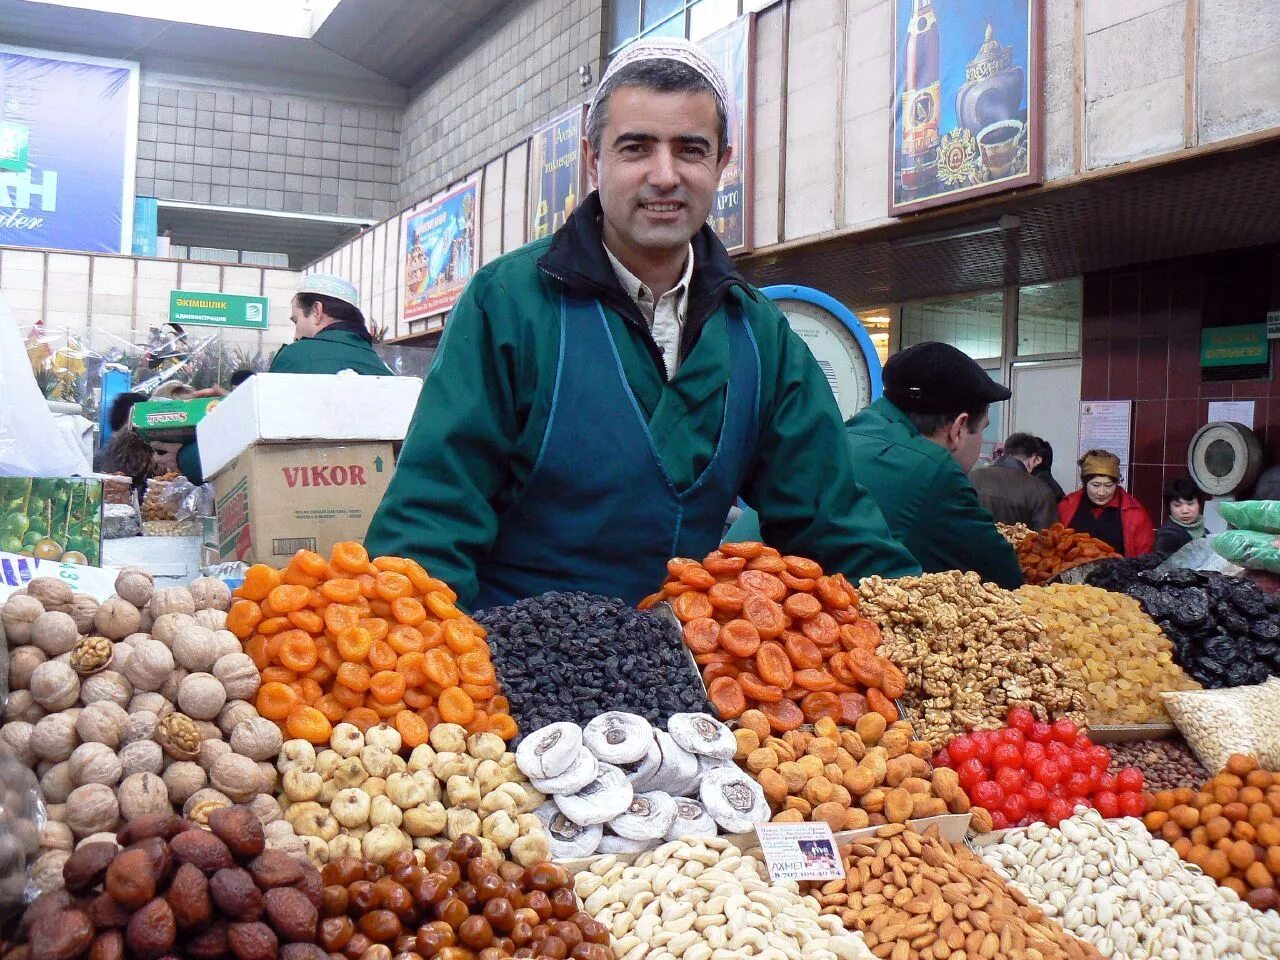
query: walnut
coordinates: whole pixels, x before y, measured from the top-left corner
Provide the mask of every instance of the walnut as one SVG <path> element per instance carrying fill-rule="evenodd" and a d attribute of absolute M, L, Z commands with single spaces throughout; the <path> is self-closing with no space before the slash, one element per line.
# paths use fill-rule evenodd
<path fill-rule="evenodd" d="M 31 642 L 52 658 L 68 652 L 75 646 L 79 639 L 79 634 L 74 620 L 69 614 L 53 611 L 48 611 L 40 615 L 34 622 L 31 629 Z"/>
<path fill-rule="evenodd" d="M 45 612 L 44 606 L 34 596 L 24 595 L 13 595 L 4 605 L 0 618 L 3 622 L 5 634 L 10 647 L 31 643 L 32 624 Z"/>
<path fill-rule="evenodd" d="M 70 664 L 79 676 L 84 677 L 104 670 L 113 663 L 113 644 L 107 638 L 99 636 L 89 636 L 80 640 L 71 652 Z"/>
<path fill-rule="evenodd" d="M 163 771 L 165 763 L 164 752 L 154 740 L 143 740 L 127 744 L 119 752 L 123 773 L 126 777 L 141 772 L 158 774 Z"/>
<path fill-rule="evenodd" d="M 150 632 L 151 637 L 172 648 L 174 640 L 179 632 L 184 629 L 199 626 L 198 622 L 190 614 L 170 613 L 156 617 Z"/>
<path fill-rule="evenodd" d="M 118 746 L 128 722 L 128 714 L 117 704 L 107 701 L 97 701 L 82 709 L 76 723 L 76 733 L 82 741 L 103 744 L 113 750 Z"/>
<path fill-rule="evenodd" d="M 176 662 L 182 667 L 190 671 L 208 672 L 214 662 L 214 637 L 213 632 L 199 625 L 193 620 L 178 627 L 173 631 L 170 645 Z"/>
<path fill-rule="evenodd" d="M 229 737 L 238 725 L 260 718 L 254 705 L 244 700 L 229 700 L 219 713 L 216 722 L 223 735 Z M 278 756 L 278 747 L 276 753 L 272 756 Z"/>
<path fill-rule="evenodd" d="M 256 761 L 264 761 L 278 756 L 282 743 L 282 736 L 279 729 L 274 722 L 260 717 L 240 722 L 232 731 L 230 737 L 230 744 L 233 750 Z"/>
<path fill-rule="evenodd" d="M 212 609 L 223 611 L 228 611 L 232 600 L 230 588 L 222 580 L 210 577 L 202 577 L 191 582 L 189 590 L 197 611 Z"/>
<path fill-rule="evenodd" d="M 73 599 L 68 612 L 75 622 L 78 633 L 82 634 L 88 634 L 94 631 L 96 613 L 100 605 L 97 599 L 87 594 L 76 594 Z"/>
<path fill-rule="evenodd" d="M 74 837 L 69 827 L 64 823 L 49 821 L 41 828 L 39 841 L 41 850 L 58 850 L 71 851 L 75 845 Z"/>
<path fill-rule="evenodd" d="M 138 772 L 131 775 L 122 782 L 118 791 L 118 801 L 121 814 L 127 821 L 150 814 L 173 812 L 166 783 L 156 774 L 148 772 Z"/>
<path fill-rule="evenodd" d="M 31 745 L 34 729 L 33 724 L 23 721 L 11 721 L 0 727 L 0 739 L 24 766 L 33 767 L 36 761 L 36 756 Z"/>
<path fill-rule="evenodd" d="M 256 695 L 260 684 L 260 674 L 252 659 L 242 652 L 225 654 L 213 664 L 212 673 L 223 686 L 229 699 L 248 700 Z"/>
<path fill-rule="evenodd" d="M 136 742 L 153 740 L 159 720 L 155 713 L 148 711 L 139 711 L 128 715 L 120 736 L 120 745 L 126 745 Z"/>
<path fill-rule="evenodd" d="M 216 789 L 207 787 L 198 791 L 188 798 L 183 807 L 184 816 L 201 826 L 207 826 L 208 816 L 216 810 L 230 807 L 234 805 L 228 797 Z"/>
<path fill-rule="evenodd" d="M 73 603 L 74 591 L 71 585 L 57 577 L 45 576 L 35 578 L 28 582 L 26 589 L 28 595 L 38 600 L 46 610 Z"/>
<path fill-rule="evenodd" d="M 80 694 L 80 680 L 73 669 L 62 661 L 50 660 L 40 664 L 33 670 L 29 680 L 29 688 L 36 702 L 43 708 L 50 711 L 59 711 L 68 709 L 78 702 Z"/>
<path fill-rule="evenodd" d="M 190 796 L 207 786 L 208 779 L 205 770 L 196 763 L 188 761 L 172 762 L 164 771 L 163 778 L 169 797 L 173 804 L 184 804 Z"/>
<path fill-rule="evenodd" d="M 120 597 L 112 597 L 101 605 L 95 615 L 95 625 L 99 633 L 111 639 L 119 640 L 137 631 L 141 623 L 141 615 L 137 607 Z"/>
<path fill-rule="evenodd" d="M 165 699 L 176 703 L 178 692 L 183 681 L 189 675 L 189 671 L 178 666 L 168 675 L 158 691 Z"/>
<path fill-rule="evenodd" d="M 144 692 L 134 695 L 128 705 L 129 713 L 144 712 L 149 712 L 153 714 L 159 719 L 163 718 L 174 712 L 174 706 L 158 693 L 154 692 Z"/>
<path fill-rule="evenodd" d="M 44 651 L 33 645 L 19 647 L 11 651 L 9 681 L 11 690 L 20 690 L 28 688 L 31 675 L 35 668 L 48 659 Z"/>
<path fill-rule="evenodd" d="M 83 704 L 88 705 L 100 700 L 109 701 L 127 709 L 134 695 L 133 686 L 124 675 L 114 670 L 108 669 L 82 680 L 80 697 Z"/>
<path fill-rule="evenodd" d="M 206 772 L 210 771 L 216 760 L 225 755 L 232 752 L 230 745 L 225 741 L 209 739 L 201 741 L 199 749 L 199 754 L 196 761 Z"/>
<path fill-rule="evenodd" d="M 115 589 L 117 596 L 121 597 L 139 609 L 147 605 L 151 600 L 154 589 L 154 580 L 153 575 L 141 568 L 130 566 L 121 570 L 115 582 Z"/>
<path fill-rule="evenodd" d="M 218 758 L 213 764 L 209 772 L 211 784 L 236 802 L 247 801 L 260 791 L 261 775 L 254 761 L 234 753 L 228 753 Z"/>
<path fill-rule="evenodd" d="M 70 851 L 56 850 L 50 850 L 41 854 L 31 868 L 31 882 L 35 889 L 42 893 L 64 889 L 63 874 L 64 866 L 71 855 Z"/>
<path fill-rule="evenodd" d="M 184 587 L 171 587 L 157 590 L 153 593 L 149 606 L 152 616 L 158 618 L 166 614 L 179 614 L 194 615 L 196 608 L 191 591 Z"/>
<path fill-rule="evenodd" d="M 35 756 L 43 760 L 60 761 L 68 759 L 78 742 L 75 726 L 77 717 L 67 711 L 47 715 L 35 725 L 30 738 L 30 747 Z"/>
<path fill-rule="evenodd" d="M 30 691 L 25 689 L 12 691 L 4 705 L 3 722 L 23 721 L 34 724 L 45 715 L 45 711 L 36 703 Z"/>
<path fill-rule="evenodd" d="M 227 615 L 226 611 L 210 608 L 197 610 L 195 617 L 198 624 L 212 631 L 222 631 L 225 627 Z"/>
<path fill-rule="evenodd" d="M 46 803 L 55 804 L 65 803 L 71 792 L 79 785 L 73 776 L 69 760 L 50 765 L 43 773 L 40 779 L 41 791 L 45 797 Z"/>
<path fill-rule="evenodd" d="M 181 711 L 196 720 L 211 720 L 216 717 L 226 703 L 227 695 L 221 683 L 211 673 L 190 673 L 180 683 L 177 696 L 177 705 Z"/>
<path fill-rule="evenodd" d="M 198 755 L 201 742 L 200 732 L 191 718 L 181 713 L 175 712 L 160 720 L 156 729 L 155 739 L 167 755 L 176 760 L 194 760 Z"/>
<path fill-rule="evenodd" d="M 67 799 L 67 824 L 78 838 L 96 833 L 113 830 L 118 825 L 120 809 L 116 796 L 112 788 L 104 784 L 92 783 L 75 788 Z"/>
<path fill-rule="evenodd" d="M 102 743 L 91 742 L 82 744 L 74 750 L 68 762 L 71 778 L 77 786 L 92 783 L 98 783 L 114 787 L 120 780 L 123 774 L 123 768 L 121 760 L 112 748 Z"/>
<path fill-rule="evenodd" d="M 263 793 L 255 796 L 248 804 L 250 808 L 265 826 L 281 819 L 282 815 L 279 803 L 273 795 Z"/>

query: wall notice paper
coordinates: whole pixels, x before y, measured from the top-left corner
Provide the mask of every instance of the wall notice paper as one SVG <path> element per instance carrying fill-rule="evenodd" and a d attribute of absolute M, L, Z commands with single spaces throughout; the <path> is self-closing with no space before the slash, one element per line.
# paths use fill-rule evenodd
<path fill-rule="evenodd" d="M 1080 404 L 1079 435 L 1077 456 L 1081 456 L 1087 451 L 1093 449 L 1104 449 L 1116 455 L 1120 461 L 1122 486 L 1128 481 L 1132 412 L 1132 401 L 1087 401 Z"/>
<path fill-rule="evenodd" d="M 822 881 L 845 878 L 846 874 L 829 824 L 822 822 L 810 823 L 780 823 L 758 824 L 756 829 L 771 881 L 786 880 L 807 880 Z"/>
<path fill-rule="evenodd" d="M 1255 401 L 1210 401 L 1208 407 L 1208 422 L 1228 421 L 1238 423 L 1252 429 L 1254 425 Z"/>

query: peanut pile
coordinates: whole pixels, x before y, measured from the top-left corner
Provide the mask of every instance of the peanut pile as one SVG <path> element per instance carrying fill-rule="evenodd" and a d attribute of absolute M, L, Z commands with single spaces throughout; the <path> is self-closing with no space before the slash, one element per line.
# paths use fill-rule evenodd
<path fill-rule="evenodd" d="M 875 956 L 895 960 L 950 960 L 954 958 L 997 960 L 1038 956 L 1046 960 L 1092 960 L 1103 957 L 1095 948 L 1070 936 L 1005 882 L 970 849 L 942 841 L 933 825 L 922 836 L 902 825 L 889 825 L 873 837 L 840 847 L 848 878 L 814 885 L 809 898 L 819 906 L 820 915 L 838 915 L 847 929 L 859 931 Z"/>
<path fill-rule="evenodd" d="M 1201 688 L 1174 661 L 1172 644 L 1134 598 L 1087 585 L 1055 584 L 1043 587 L 1024 586 L 1016 592 L 1022 612 L 1043 624 L 1043 631 L 1065 668 L 1085 681 L 1088 703 L 1088 716 L 1091 724 L 1130 724 L 1170 722 L 1159 692 Z"/>
<path fill-rule="evenodd" d="M 894 580 L 872 577 L 860 582 L 861 611 L 880 626 L 883 635 L 882 654 L 906 673 L 906 688 L 901 701 L 917 735 L 939 749 L 949 738 L 967 730 L 1000 728 L 1010 707 L 1027 707 L 1041 720 L 1066 717 L 1081 725 L 1085 720 L 1086 695 L 1080 676 L 1059 662 L 1039 623 L 1022 612 L 1016 594 L 982 582 L 978 574 L 952 571 Z"/>

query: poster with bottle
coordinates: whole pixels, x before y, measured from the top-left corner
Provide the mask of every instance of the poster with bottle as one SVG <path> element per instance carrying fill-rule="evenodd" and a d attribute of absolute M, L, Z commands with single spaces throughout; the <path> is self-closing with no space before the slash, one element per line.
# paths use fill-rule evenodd
<path fill-rule="evenodd" d="M 1043 163 L 1043 0 L 895 0 L 892 75 L 894 98 L 890 144 L 890 212 L 892 216 L 1041 182 Z"/>
<path fill-rule="evenodd" d="M 531 139 L 528 240 L 538 240 L 550 235 L 561 227 L 587 192 L 586 172 L 582 154 L 586 106 L 582 105 L 537 129 Z"/>
<path fill-rule="evenodd" d="M 700 45 L 721 70 L 727 82 L 729 95 L 728 142 L 732 149 L 732 156 L 723 173 L 710 215 L 709 221 L 730 254 L 747 253 L 752 249 L 751 215 L 752 179 L 752 117 L 754 42 L 754 15 L 748 13 L 700 41 Z"/>
<path fill-rule="evenodd" d="M 407 322 L 447 312 L 455 303 L 476 269 L 479 180 L 473 179 L 405 218 L 404 237 L 405 261 L 405 296 L 403 316 Z"/>

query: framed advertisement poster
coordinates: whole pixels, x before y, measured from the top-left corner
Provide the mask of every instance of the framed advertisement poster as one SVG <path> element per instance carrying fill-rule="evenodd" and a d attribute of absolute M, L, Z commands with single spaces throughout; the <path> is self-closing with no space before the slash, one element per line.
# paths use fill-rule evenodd
<path fill-rule="evenodd" d="M 418 211 L 406 217 L 404 230 L 405 282 L 404 320 L 412 321 L 447 312 L 455 303 L 476 269 L 479 180 L 472 179 Z"/>
<path fill-rule="evenodd" d="M 729 141 L 733 151 L 732 158 L 722 176 L 709 221 L 730 254 L 746 253 L 752 249 L 752 212 L 753 134 L 752 112 L 754 77 L 754 14 L 744 16 L 700 41 L 700 45 L 723 72 L 729 89 Z"/>
<path fill-rule="evenodd" d="M 560 228 L 587 192 L 586 171 L 582 155 L 582 144 L 587 106 L 582 105 L 537 129 L 531 138 L 528 239 L 532 241 L 548 236 Z"/>
<path fill-rule="evenodd" d="M 889 212 L 892 216 L 1041 182 L 1043 161 L 1043 0 L 893 0 L 895 18 L 892 66 L 893 100 L 890 163 Z"/>

